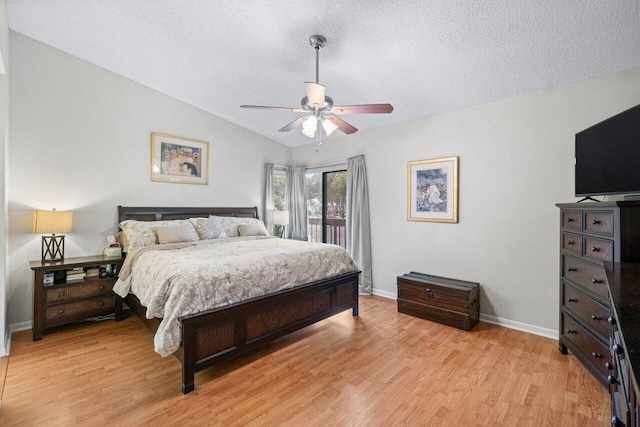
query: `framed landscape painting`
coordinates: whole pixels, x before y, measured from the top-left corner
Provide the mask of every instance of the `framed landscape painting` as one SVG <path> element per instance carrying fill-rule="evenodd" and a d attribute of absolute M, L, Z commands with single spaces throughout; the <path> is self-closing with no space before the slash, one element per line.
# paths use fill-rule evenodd
<path fill-rule="evenodd" d="M 153 132 L 151 136 L 151 181 L 208 185 L 209 142 L 163 134 Z"/>
<path fill-rule="evenodd" d="M 411 221 L 424 221 L 458 223 L 458 157 L 442 158 L 408 162 L 407 172 L 408 198 L 408 206 L 407 219 Z"/>

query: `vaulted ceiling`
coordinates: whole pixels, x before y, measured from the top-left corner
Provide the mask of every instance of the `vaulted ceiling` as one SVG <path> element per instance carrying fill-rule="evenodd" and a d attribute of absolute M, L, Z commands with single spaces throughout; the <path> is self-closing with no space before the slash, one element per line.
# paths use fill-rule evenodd
<path fill-rule="evenodd" d="M 315 80 L 315 55 L 308 38 L 316 33 L 327 37 L 327 44 L 320 52 L 320 83 L 326 86 L 326 93 L 339 105 L 390 103 L 396 108 L 392 114 L 353 115 L 341 116 L 362 131 L 629 69 L 640 67 L 640 0 L 497 0 L 475 1 L 451 0 L 324 0 L 254 0 L 232 1 L 188 0 L 7 0 L 7 12 L 10 29 L 183 101 L 290 147 L 314 142 L 296 130 L 283 134 L 277 130 L 301 115 L 293 112 L 240 109 L 241 104 L 298 107 L 305 92 L 304 82 Z"/>

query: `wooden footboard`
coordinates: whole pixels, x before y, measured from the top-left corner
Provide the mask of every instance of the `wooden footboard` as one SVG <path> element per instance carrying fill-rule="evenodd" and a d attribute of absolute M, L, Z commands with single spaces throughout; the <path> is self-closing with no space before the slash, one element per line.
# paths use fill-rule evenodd
<path fill-rule="evenodd" d="M 354 316 L 358 315 L 358 272 L 354 272 L 318 281 L 246 301 L 180 318 L 182 325 L 182 346 L 175 354 L 182 362 L 182 391 L 186 394 L 195 389 L 194 378 L 195 372 L 219 362 L 239 355 L 287 334 L 351 308 Z M 124 300 L 149 328 L 155 331 L 159 322 L 155 319 L 151 320 L 145 319 L 145 310 L 134 295 L 130 295 Z M 117 297 L 116 318 L 121 319 L 122 298 Z"/>

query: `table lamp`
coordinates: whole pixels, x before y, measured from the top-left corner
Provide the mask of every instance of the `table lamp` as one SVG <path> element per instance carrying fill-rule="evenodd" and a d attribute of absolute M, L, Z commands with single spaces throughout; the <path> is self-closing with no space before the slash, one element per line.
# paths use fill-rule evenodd
<path fill-rule="evenodd" d="M 57 211 L 54 209 L 50 211 L 35 210 L 34 214 L 34 233 L 39 234 L 50 234 L 42 236 L 42 261 L 54 261 L 64 259 L 64 235 L 56 235 L 56 233 L 67 233 L 72 231 L 73 217 L 73 212 L 67 211 Z"/>
<path fill-rule="evenodd" d="M 272 219 L 273 224 L 277 226 L 277 232 L 282 239 L 284 236 L 284 232 L 285 226 L 289 224 L 289 211 L 287 210 L 280 211 L 274 209 Z"/>

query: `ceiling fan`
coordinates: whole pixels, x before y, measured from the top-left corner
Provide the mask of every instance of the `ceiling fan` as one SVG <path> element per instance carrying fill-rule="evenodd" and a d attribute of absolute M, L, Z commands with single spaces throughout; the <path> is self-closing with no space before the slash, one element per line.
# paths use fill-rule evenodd
<path fill-rule="evenodd" d="M 325 94 L 325 86 L 319 83 L 319 51 L 326 43 L 325 37 L 318 35 L 312 35 L 309 40 L 316 53 L 316 82 L 305 82 L 306 90 L 306 96 L 301 99 L 301 108 L 246 105 L 241 105 L 241 108 L 256 109 L 282 110 L 294 112 L 303 112 L 308 114 L 298 118 L 280 129 L 279 132 L 289 132 L 302 124 L 302 133 L 308 137 L 321 139 L 322 130 L 318 130 L 319 123 L 328 137 L 337 129 L 346 134 L 356 133 L 358 129 L 335 115 L 344 114 L 390 113 L 394 110 L 392 104 L 373 104 L 334 106 L 333 99 Z"/>

